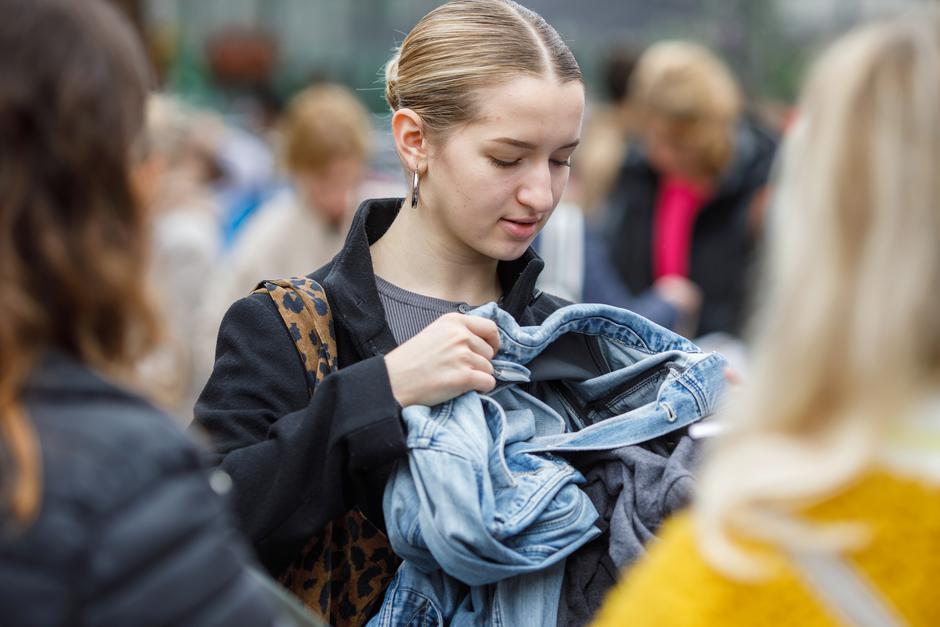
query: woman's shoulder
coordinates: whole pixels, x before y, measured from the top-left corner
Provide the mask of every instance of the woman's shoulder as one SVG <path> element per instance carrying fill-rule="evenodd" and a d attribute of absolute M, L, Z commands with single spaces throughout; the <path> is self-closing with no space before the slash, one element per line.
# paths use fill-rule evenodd
<path fill-rule="evenodd" d="M 667 521 L 645 557 L 624 574 L 624 581 L 613 590 L 599 617 L 599 625 L 616 625 L 627 615 L 633 625 L 699 625 L 726 624 L 833 625 L 815 594 L 789 560 L 776 551 L 750 545 L 757 554 L 770 558 L 768 577 L 752 582 L 726 576 L 704 558 L 696 539 L 693 521 L 688 512 Z M 847 555 L 847 560 L 894 606 L 902 609 L 912 624 L 924 624 L 924 618 L 938 609 L 929 590 L 930 578 L 917 575 L 940 569 L 940 487 L 889 472 L 875 471 L 862 475 L 842 492 L 805 511 L 806 518 L 819 523 L 861 522 L 872 535 L 864 547 Z"/>
<path fill-rule="evenodd" d="M 171 416 L 78 362 L 56 364 L 31 383 L 24 395 L 24 406 L 37 440 L 42 462 L 41 479 L 42 496 L 38 515 L 25 530 L 5 529 L 0 539 L 0 580 L 8 568 L 18 569 L 22 576 L 15 588 L 21 591 L 47 589 L 51 599 L 77 583 L 72 579 L 87 566 L 88 559 L 122 561 L 119 545 L 109 545 L 108 555 L 89 555 L 89 551 L 107 530 L 117 530 L 118 537 L 135 538 L 141 526 L 157 531 L 148 538 L 139 538 L 140 543 L 150 542 L 194 513 L 166 506 L 166 495 L 172 494 L 181 482 L 206 482 L 200 451 Z M 59 611 L 55 603 L 47 609 L 53 613 Z M 166 519 L 153 520 L 154 511 Z M 153 509 L 139 507 L 149 503 Z"/>
<path fill-rule="evenodd" d="M 624 573 L 624 580 L 612 591 L 600 613 L 596 624 L 600 627 L 618 625 L 629 615 L 632 626 L 675 626 L 704 627 L 712 625 L 830 625 L 801 583 L 793 576 L 784 572 L 776 572 L 768 579 L 761 582 L 748 582 L 730 578 L 717 570 L 703 557 L 696 542 L 692 519 L 688 513 L 682 513 L 665 524 L 658 539 L 653 541 L 646 556 Z"/>
<path fill-rule="evenodd" d="M 181 625 L 196 599 L 199 615 L 215 625 L 209 614 L 228 615 L 237 595 L 247 605 L 260 607 L 258 594 L 235 577 L 245 559 L 242 547 L 231 539 L 227 513 L 217 493 L 227 490 L 224 473 L 208 477 L 202 453 L 172 417 L 91 370 L 73 364 L 30 388 L 26 404 L 42 456 L 42 499 L 38 517 L 24 529 L 0 535 L 0 580 L 11 584 L 0 588 L 0 607 L 7 607 L 18 597 L 47 599 L 49 603 L 21 605 L 22 615 L 12 619 L 17 624 L 65 624 L 67 616 L 83 614 L 113 617 L 102 621 L 109 624 L 137 624 L 143 615 L 175 616 Z M 160 599 L 160 608 L 131 603 L 144 597 Z"/>
<path fill-rule="evenodd" d="M 87 514 L 106 511 L 166 476 L 185 470 L 195 470 L 201 467 L 200 451 L 184 432 L 177 420 L 144 399 L 82 365 L 74 363 L 61 368 L 27 396 L 26 407 L 37 435 L 42 456 L 45 496 L 52 503 L 78 503 Z M 56 378 L 69 375 L 69 382 Z"/>
<path fill-rule="evenodd" d="M 869 540 L 848 555 L 848 560 L 889 600 L 890 604 L 904 611 L 905 618 L 911 624 L 934 624 L 940 612 L 940 600 L 936 595 L 932 573 L 940 572 L 940 483 L 935 476 L 927 476 L 923 473 L 901 472 L 892 467 L 878 466 L 858 479 L 852 486 L 808 511 L 807 516 L 817 523 L 859 522 Z"/>

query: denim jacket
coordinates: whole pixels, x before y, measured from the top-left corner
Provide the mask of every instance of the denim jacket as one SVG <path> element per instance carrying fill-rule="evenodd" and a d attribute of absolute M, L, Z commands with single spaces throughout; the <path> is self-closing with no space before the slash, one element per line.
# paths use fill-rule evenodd
<path fill-rule="evenodd" d="M 644 442 L 687 426 L 713 412 L 724 388 L 724 359 L 719 355 L 702 353 L 693 343 L 628 311 L 601 305 L 572 305 L 556 311 L 539 326 L 521 327 L 493 302 L 470 313 L 495 320 L 502 344 L 493 361 L 498 386 L 491 394 L 468 393 L 435 407 L 413 406 L 403 410 L 409 452 L 407 464 L 401 463 L 388 482 L 383 504 L 391 547 L 407 561 L 389 587 L 382 609 L 370 625 L 407 624 L 421 612 L 425 624 L 513 624 L 512 615 L 532 624 L 549 624 L 555 621 L 565 558 L 601 532 L 594 525 L 598 513 L 580 487 L 584 477 L 561 455 L 615 449 Z M 564 349 L 578 334 L 600 338 L 594 364 L 574 364 Z M 540 401 L 526 385 L 535 380 L 552 381 L 556 393 Z"/>

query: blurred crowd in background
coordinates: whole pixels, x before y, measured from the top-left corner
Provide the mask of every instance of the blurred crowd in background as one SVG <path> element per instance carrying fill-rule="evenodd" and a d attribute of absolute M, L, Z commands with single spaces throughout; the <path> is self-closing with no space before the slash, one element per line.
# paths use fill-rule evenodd
<path fill-rule="evenodd" d="M 137 187 L 153 218 L 153 278 L 167 324 L 161 348 L 140 366 L 154 393 L 168 409 L 186 421 L 211 369 L 216 331 L 227 307 L 265 278 L 302 275 L 326 263 L 341 248 L 349 219 L 361 199 L 406 195 L 391 139 L 380 79 L 383 62 L 413 22 L 435 3 L 368 0 L 320 3 L 261 0 L 114 0 L 138 28 L 158 73 L 159 92 L 149 105 L 146 137 L 136 170 Z M 550 0 L 530 3 L 561 31 L 579 59 L 588 82 L 588 111 L 567 194 L 535 246 L 546 262 L 541 288 L 568 299 L 625 306 L 727 355 L 738 370 L 746 371 L 746 348 L 739 339 L 777 144 L 795 115 L 791 108 L 805 63 L 818 48 L 859 21 L 913 2 L 891 0 L 812 2 L 722 0 L 700 3 L 591 2 L 588 8 Z"/>
<path fill-rule="evenodd" d="M 404 180 L 403 135 L 423 150 L 470 118 L 474 122 L 503 119 L 485 109 L 414 134 L 403 104 L 400 65 L 429 32 L 451 52 L 413 75 L 434 107 L 463 114 L 472 108 L 438 101 L 455 49 L 473 64 L 482 62 L 455 34 L 454 22 L 487 9 L 485 24 L 509 12 L 511 28 L 457 32 L 468 40 L 502 52 L 535 28 L 527 59 L 543 63 L 467 89 L 473 98 L 536 100 L 516 121 L 552 130 L 581 120 L 581 73 L 588 96 L 580 139 L 549 154 L 544 214 L 557 209 L 536 238 L 534 222 L 506 215 L 546 264 L 527 256 L 521 272 L 487 253 L 490 286 L 530 278 L 517 301 L 526 316 L 543 290 L 571 302 L 610 304 L 636 313 L 726 357 L 711 373 L 729 399 L 701 390 L 703 378 L 678 376 L 672 353 L 643 341 L 616 350 L 657 361 L 655 375 L 607 369 L 587 383 L 622 386 L 569 408 L 564 371 L 557 382 L 559 406 L 595 421 L 622 419 L 632 393 L 679 432 L 666 385 L 686 390 L 697 413 L 717 412 L 673 439 L 673 432 L 617 449 L 656 459 L 663 473 L 644 475 L 624 457 L 611 470 L 627 509 L 609 508 L 590 528 L 613 547 L 618 525 L 634 533 L 634 494 L 664 496 L 693 474 L 675 460 L 708 438 L 691 508 L 670 520 L 637 564 L 611 561 L 607 545 L 584 546 L 587 561 L 564 572 L 576 595 L 541 591 L 561 624 L 939 624 L 933 578 L 940 535 L 940 9 L 933 0 L 530 0 L 529 5 L 555 26 L 514 4 L 431 0 L 0 0 L 0 624 L 318 624 L 270 578 L 339 624 L 362 624 L 382 605 L 431 622 L 425 609 L 415 610 L 397 596 L 401 569 L 365 504 L 384 506 L 389 470 L 417 448 L 402 406 L 423 410 L 437 402 L 434 395 L 397 394 L 395 382 L 433 380 L 443 362 L 516 386 L 511 372 L 491 369 L 501 336 L 493 324 L 493 341 L 465 326 L 478 317 L 444 314 L 431 332 L 385 353 L 351 320 L 367 309 L 359 295 L 381 281 L 417 299 L 366 263 L 383 258 L 368 213 L 418 205 L 419 166 Z M 263 297 L 273 328 L 243 298 L 267 280 L 323 273 L 346 305 L 341 318 L 315 282 L 282 281 Z M 203 453 L 149 399 L 209 440 L 219 468 L 206 475 Z M 501 460 L 515 442 L 483 430 L 484 460 L 463 475 Z M 456 192 L 479 203 L 495 170 L 518 162 L 488 156 L 492 170 Z M 388 219 L 411 237 L 392 242 L 406 253 L 431 239 L 418 223 Z M 574 79 L 578 114 L 548 123 Z M 502 292 L 469 292 L 457 302 L 435 299 L 461 312 Z M 245 539 L 235 533 L 224 497 L 269 573 L 258 570 Z M 460 358 L 430 360 L 428 347 L 446 348 L 453 336 Z M 552 536 L 563 524 L 535 522 L 520 535 Z M 433 179 L 425 176 L 420 202 L 434 205 Z M 602 326 L 613 309 L 583 307 Z M 540 147 L 512 138 L 494 139 L 529 151 Z M 375 355 L 346 363 L 366 343 Z M 428 276 L 424 256 L 408 272 Z M 651 324 L 651 334 L 689 344 Z"/>

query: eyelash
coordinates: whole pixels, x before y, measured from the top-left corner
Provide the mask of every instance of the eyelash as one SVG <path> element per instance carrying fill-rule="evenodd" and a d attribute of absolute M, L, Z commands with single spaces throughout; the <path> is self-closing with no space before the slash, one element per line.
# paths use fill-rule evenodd
<path fill-rule="evenodd" d="M 521 160 L 511 161 L 513 162 L 502 161 L 494 158 L 490 158 L 491 162 L 497 167 L 502 168 L 509 168 L 514 166 L 518 164 Z M 571 167 L 570 159 L 562 161 L 551 160 L 552 164 L 561 167 Z"/>

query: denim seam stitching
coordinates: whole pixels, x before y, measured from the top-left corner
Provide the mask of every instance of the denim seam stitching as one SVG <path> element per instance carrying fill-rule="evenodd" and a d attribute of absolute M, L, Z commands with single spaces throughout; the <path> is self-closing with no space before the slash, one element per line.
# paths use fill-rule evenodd
<path fill-rule="evenodd" d="M 532 510 L 536 508 L 545 499 L 556 494 L 555 489 L 557 485 L 572 476 L 572 467 L 564 467 L 558 466 L 549 478 L 535 491 L 529 495 L 524 504 L 505 518 L 505 522 L 500 525 L 500 527 L 508 527 L 512 521 L 526 518 Z"/>
<path fill-rule="evenodd" d="M 630 396 L 640 389 L 650 384 L 653 380 L 655 376 L 655 373 L 645 379 L 634 385 L 629 389 L 622 392 L 609 402 L 605 403 L 607 411 L 613 411 L 611 408 L 622 402 L 625 398 Z M 662 385 L 661 383 L 657 389 L 661 389 Z"/>
<path fill-rule="evenodd" d="M 528 527 L 517 536 L 521 537 L 538 534 L 544 531 L 552 531 L 567 526 L 570 522 L 579 518 L 585 509 L 585 503 L 579 499 L 577 509 L 554 521 L 540 524 L 536 523 Z"/>
<path fill-rule="evenodd" d="M 598 322 L 608 328 L 612 326 L 618 329 L 628 329 L 648 354 L 654 354 L 661 351 L 654 351 L 633 328 L 617 322 L 605 316 L 590 316 L 570 320 L 557 327 L 553 335 L 555 339 L 569 332 L 569 328 L 580 323 Z M 548 342 L 550 338 L 546 337 L 535 340 L 535 344 L 527 344 L 511 336 L 504 328 L 500 326 L 501 335 L 510 343 L 521 348 L 536 348 Z M 616 334 L 578 330 L 574 332 L 592 336 L 602 336 L 620 340 L 625 345 L 630 346 Z"/>
<path fill-rule="evenodd" d="M 700 415 L 707 415 L 710 404 L 706 402 L 705 393 L 695 380 L 694 376 L 692 376 L 692 369 L 699 370 L 703 369 L 703 365 L 713 360 L 715 353 L 709 355 L 705 358 L 692 365 L 684 372 L 676 378 L 676 381 L 683 385 L 691 394 L 696 403 Z"/>
<path fill-rule="evenodd" d="M 394 596 L 398 596 L 401 592 L 407 592 L 422 599 L 425 603 L 419 611 L 425 611 L 427 606 L 429 605 L 435 609 L 439 616 L 444 615 L 434 604 L 433 600 L 426 595 L 412 587 L 406 586 L 396 586 Z M 385 621 L 386 627 L 391 627 L 391 622 Z M 412 616 L 412 618 L 418 614 L 416 611 Z M 391 620 L 391 612 L 388 617 L 388 620 Z"/>
<path fill-rule="evenodd" d="M 482 469 L 486 464 L 480 465 L 477 460 L 467 456 L 463 450 L 455 449 L 446 443 L 436 442 L 433 447 L 413 447 L 409 450 L 416 451 L 425 451 L 446 454 L 466 462 L 473 466 L 474 471 Z"/>

